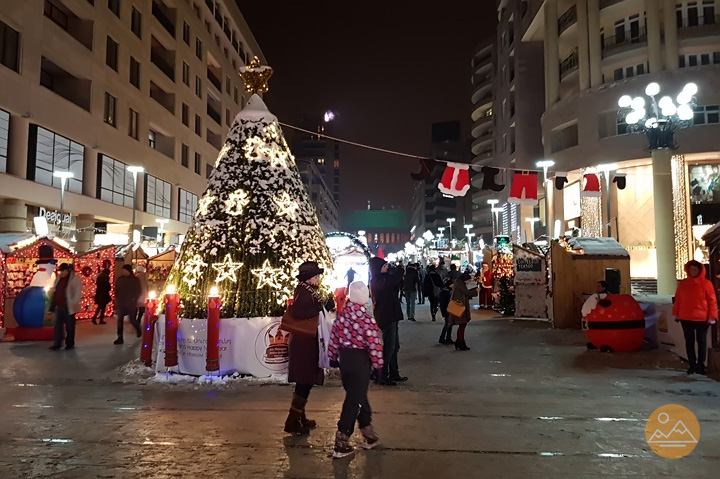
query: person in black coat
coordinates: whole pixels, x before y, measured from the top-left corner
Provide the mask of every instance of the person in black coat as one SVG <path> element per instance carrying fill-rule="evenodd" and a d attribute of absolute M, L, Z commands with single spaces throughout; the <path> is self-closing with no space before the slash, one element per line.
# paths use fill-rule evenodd
<path fill-rule="evenodd" d="M 402 307 L 397 292 L 401 287 L 403 279 L 403 271 L 399 268 L 389 269 L 388 263 L 381 258 L 375 257 L 370 259 L 369 266 L 371 276 L 370 285 L 374 316 L 383 336 L 383 351 L 384 363 L 381 380 L 382 385 L 395 385 L 399 381 L 404 381 L 408 379 L 399 374 L 398 359 L 398 352 L 400 348 L 398 332 L 398 322 L 403 319 Z"/>
<path fill-rule="evenodd" d="M 322 385 L 324 381 L 324 372 L 319 366 L 319 347 L 317 333 L 314 338 L 305 337 L 291 334 L 289 344 L 289 364 L 288 381 L 296 383 L 288 416 L 285 423 L 284 431 L 295 435 L 306 435 L 316 426 L 316 422 L 306 418 L 305 409 L 310 392 L 314 385 Z M 332 295 L 325 297 L 319 289 L 320 277 L 324 272 L 317 262 L 307 261 L 299 266 L 298 281 L 290 311 L 295 319 L 312 319 L 323 313 L 323 308 L 329 311 L 335 310 L 335 304 Z"/>
<path fill-rule="evenodd" d="M 415 321 L 415 302 L 417 298 L 416 295 L 419 284 L 419 274 L 414 264 L 410 263 L 405 270 L 403 283 L 403 287 L 406 304 L 406 314 L 409 321 Z"/>
<path fill-rule="evenodd" d="M 436 316 L 439 306 L 438 299 L 439 301 L 438 294 L 439 290 L 443 287 L 443 281 L 440 275 L 436 271 L 436 267 L 430 264 L 427 268 L 427 273 L 423 285 L 424 294 L 429 299 L 432 321 L 436 321 Z"/>
<path fill-rule="evenodd" d="M 103 263 L 103 268 L 96 279 L 96 291 L 94 297 L 94 301 L 97 306 L 92 319 L 92 324 L 98 324 L 97 320 L 99 317 L 99 324 L 106 324 L 105 319 L 106 306 L 112 301 L 111 294 L 110 271 L 107 263 Z"/>

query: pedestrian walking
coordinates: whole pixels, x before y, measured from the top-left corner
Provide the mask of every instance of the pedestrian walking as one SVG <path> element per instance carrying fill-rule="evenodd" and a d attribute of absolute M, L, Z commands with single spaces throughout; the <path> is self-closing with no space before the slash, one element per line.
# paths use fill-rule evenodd
<path fill-rule="evenodd" d="M 96 325 L 99 324 L 106 324 L 105 320 L 105 316 L 107 305 L 112 301 L 111 294 L 110 272 L 109 265 L 105 260 L 103 263 L 103 268 L 97 277 L 95 282 L 96 286 L 96 290 L 94 296 L 94 301 L 97 306 L 92 318 L 92 323 Z"/>
<path fill-rule="evenodd" d="M 74 274 L 74 269 L 70 264 L 64 263 L 58 267 L 58 276 L 54 284 L 50 294 L 51 300 L 50 310 L 54 312 L 54 341 L 51 350 L 59 350 L 62 345 L 63 339 L 65 339 L 66 350 L 70 350 L 74 349 L 75 339 L 75 329 L 76 323 L 75 316 L 80 310 L 80 303 L 82 296 L 82 280 Z"/>
<path fill-rule="evenodd" d="M 419 275 L 419 284 L 417 289 L 418 293 L 418 297 L 419 299 L 418 304 L 425 304 L 424 284 L 425 278 L 427 274 L 426 268 L 421 267 L 420 262 L 415 265 Z"/>
<path fill-rule="evenodd" d="M 289 363 L 288 382 L 295 383 L 295 386 L 288 415 L 285 422 L 284 431 L 296 435 L 306 435 L 317 426 L 316 421 L 306 418 L 305 409 L 310 393 L 314 385 L 322 385 L 324 381 L 324 371 L 319 366 L 319 342 L 317 333 L 314 338 L 291 334 L 289 344 Z M 332 295 L 325 297 L 319 289 L 320 279 L 325 270 L 319 267 L 318 263 L 313 261 L 306 261 L 299 266 L 298 283 L 295 289 L 292 305 L 289 307 L 293 317 L 297 320 L 310 320 L 324 314 L 323 309 L 330 311 L 335 310 L 335 304 Z"/>
<path fill-rule="evenodd" d="M 403 281 L 403 287 L 406 303 L 406 314 L 409 321 L 416 321 L 415 316 L 415 303 L 417 299 L 416 294 L 418 288 L 420 284 L 419 279 L 419 275 L 415 265 L 411 263 L 406 268 Z"/>
<path fill-rule="evenodd" d="M 679 282 L 675 295 L 675 300 L 672 311 L 673 316 L 682 325 L 685 341 L 687 358 L 689 363 L 688 375 L 696 373 L 705 375 L 705 363 L 707 351 L 707 333 L 709 326 L 716 323 L 718 318 L 718 307 L 716 294 L 712 283 L 706 279 L 705 267 L 699 261 L 691 260 L 685 266 L 687 278 Z M 695 348 L 697 342 L 697 355 Z"/>
<path fill-rule="evenodd" d="M 440 277 L 443 281 L 445 280 L 448 274 L 448 270 L 445 263 L 444 259 L 441 257 L 441 258 L 437 267 L 436 266 L 436 271 Z"/>
<path fill-rule="evenodd" d="M 477 288 L 468 289 L 467 285 L 472 279 L 469 273 L 463 272 L 453 284 L 453 290 L 451 300 L 460 302 L 464 305 L 464 310 L 460 316 L 456 316 L 451 313 L 449 316 L 451 325 L 458 325 L 457 338 L 455 344 L 455 349 L 465 351 L 470 349 L 465 342 L 465 329 L 470 320 L 470 299 L 477 295 Z"/>
<path fill-rule="evenodd" d="M 140 295 L 137 301 L 137 314 L 136 321 L 142 328 L 143 319 L 146 309 L 146 301 L 149 290 L 148 276 L 146 272 L 146 268 L 141 265 L 136 266 L 136 271 L 135 275 L 138 279 L 140 283 Z"/>
<path fill-rule="evenodd" d="M 132 266 L 127 264 L 122 267 L 120 276 L 115 280 L 115 308 L 117 319 L 117 338 L 114 342 L 115 345 L 120 345 L 124 343 L 123 335 L 124 317 L 128 316 L 130 322 L 136 330 L 137 337 L 141 337 L 142 334 L 140 326 L 136 319 L 137 303 L 141 293 L 141 286 L 140 281 L 133 273 Z"/>
<path fill-rule="evenodd" d="M 429 265 L 427 268 L 427 273 L 423 285 L 424 294 L 428 298 L 430 305 L 430 309 L 432 321 L 436 321 L 436 315 L 438 311 L 439 303 L 438 304 L 439 299 L 438 294 L 443 285 L 443 281 L 440 275 L 438 274 L 434 265 Z"/>
<path fill-rule="evenodd" d="M 451 263 L 447 278 L 454 282 L 458 279 L 461 273 L 457 270 L 457 265 Z"/>
<path fill-rule="evenodd" d="M 371 275 L 370 288 L 372 299 L 374 316 L 377 323 L 382 332 L 383 340 L 383 352 L 384 362 L 381 380 L 381 384 L 394 387 L 398 381 L 405 381 L 409 378 L 400 376 L 398 362 L 398 353 L 400 349 L 400 344 L 398 328 L 398 322 L 403 319 L 402 307 L 397 294 L 397 289 L 401 289 L 403 279 L 402 272 L 399 268 L 389 269 L 388 263 L 380 258 L 374 257 L 369 260 L 369 267 Z"/>
<path fill-rule="evenodd" d="M 374 319 L 368 312 L 369 290 L 363 282 L 355 281 L 349 287 L 349 300 L 334 322 L 331 331 L 328 354 L 332 365 L 340 368 L 343 387 L 346 393 L 338 425 L 333 454 L 333 458 L 341 458 L 353 454 L 353 448 L 348 442 L 353 433 L 356 420 L 364 440 L 363 447 L 368 450 L 379 444 L 379 437 L 375 432 L 372 425 L 372 410 L 368 400 L 368 390 L 372 370 L 379 373 L 383 367 L 383 347 L 381 341 L 381 333 Z"/>
<path fill-rule="evenodd" d="M 454 344 L 452 337 L 452 325 L 449 318 L 448 306 L 451 299 L 453 282 L 447 279 L 440 290 L 438 296 L 440 311 L 445 323 L 438 342 L 445 345 Z"/>
<path fill-rule="evenodd" d="M 347 284 L 348 290 L 349 288 L 350 284 L 354 282 L 354 278 L 357 273 L 351 266 L 346 273 Z"/>

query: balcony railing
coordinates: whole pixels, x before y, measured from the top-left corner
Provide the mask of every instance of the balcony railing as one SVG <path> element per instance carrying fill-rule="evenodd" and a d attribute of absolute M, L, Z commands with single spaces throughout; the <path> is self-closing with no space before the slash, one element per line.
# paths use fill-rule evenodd
<path fill-rule="evenodd" d="M 620 3 L 625 0 L 600 0 L 599 8 L 602 10 L 603 9 L 616 4 Z"/>
<path fill-rule="evenodd" d="M 559 35 L 566 31 L 569 27 L 577 22 L 577 7 L 574 5 L 566 11 L 558 20 L 558 33 Z"/>
<path fill-rule="evenodd" d="M 174 68 L 170 64 L 166 62 L 160 54 L 154 51 L 151 51 L 151 62 L 159 69 L 169 78 L 173 81 L 175 80 L 174 75 Z"/>
<path fill-rule="evenodd" d="M 620 34 L 605 38 L 603 48 L 603 57 L 605 57 L 623 50 L 647 43 L 647 33 L 644 28 L 640 28 L 637 32 L 623 32 Z"/>
<path fill-rule="evenodd" d="M 207 72 L 207 77 L 211 84 L 215 86 L 218 91 L 222 92 L 222 86 L 221 82 L 212 72 L 208 67 Z"/>
<path fill-rule="evenodd" d="M 564 59 L 561 63 L 559 67 L 560 79 L 564 78 L 568 74 L 575 69 L 577 69 L 579 64 L 578 54 L 578 50 L 574 49 L 569 56 Z"/>
<path fill-rule="evenodd" d="M 683 18 L 678 27 L 678 35 L 682 38 L 707 36 L 720 34 L 720 15 L 704 15 L 694 18 Z"/>
<path fill-rule="evenodd" d="M 170 35 L 174 38 L 175 36 L 175 28 L 174 24 L 164 13 L 156 2 L 152 2 L 152 14 Z"/>

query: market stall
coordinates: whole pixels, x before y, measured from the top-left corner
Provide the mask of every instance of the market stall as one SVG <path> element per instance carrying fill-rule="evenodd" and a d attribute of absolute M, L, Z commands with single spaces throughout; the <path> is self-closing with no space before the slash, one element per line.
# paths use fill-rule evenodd
<path fill-rule="evenodd" d="M 162 291 L 166 280 L 169 275 L 177 256 L 177 251 L 174 246 L 148 259 L 147 274 L 148 274 L 149 290 Z"/>
<path fill-rule="evenodd" d="M 369 284 L 369 268 L 368 264 L 371 254 L 366 245 L 357 237 L 349 233 L 341 232 L 333 232 L 325 235 L 325 242 L 329 250 L 333 260 L 333 269 L 331 283 L 334 288 L 346 287 L 348 282 L 348 276 L 351 269 L 354 273 L 354 279 Z"/>
<path fill-rule="evenodd" d="M 553 241 L 551 250 L 552 264 L 552 300 L 554 326 L 560 328 L 579 329 L 582 324 L 581 310 L 586 298 L 594 292 L 598 281 L 606 280 L 606 269 L 618 270 L 620 274 L 619 294 L 630 294 L 630 256 L 626 249 L 613 238 L 562 238 L 557 242 Z"/>
<path fill-rule="evenodd" d="M 110 272 L 111 296 L 114 298 L 115 260 L 115 255 L 116 251 L 114 246 L 107 246 L 91 250 L 78 256 L 75 262 L 75 270 L 77 275 L 82 279 L 83 285 L 83 293 L 80 312 L 76 314 L 76 319 L 92 319 L 96 306 L 95 302 L 96 282 L 97 277 L 106 265 Z M 113 316 L 114 301 L 111 301 L 105 310 L 105 317 Z"/>
<path fill-rule="evenodd" d="M 149 256 L 140 243 L 130 243 L 130 244 L 121 246 L 116 246 L 115 259 L 116 266 L 115 269 L 115 274 L 118 275 L 121 269 L 124 264 L 130 264 L 134 266 L 144 266 L 147 270 L 148 264 Z"/>
<path fill-rule="evenodd" d="M 493 250 L 492 261 L 493 295 L 496 309 L 502 314 L 506 316 L 514 316 L 515 310 L 514 275 L 513 248 L 508 237 L 507 241 L 497 241 Z"/>
<path fill-rule="evenodd" d="M 2 235 L 4 260 L 3 264 L 5 271 L 4 275 L 6 279 L 5 283 L 3 315 L 3 324 L 6 329 L 6 336 L 4 340 L 10 340 L 18 338 L 16 331 L 23 324 L 23 318 L 15 317 L 18 310 L 21 314 L 25 309 L 16 307 L 15 302 L 22 291 L 30 285 L 41 264 L 46 263 L 53 259 L 57 260 L 56 266 L 62 263 L 72 264 L 74 256 L 68 245 L 61 240 L 56 238 L 51 240 L 45 237 L 41 237 L 25 235 Z M 46 314 L 42 325 L 47 327 L 52 325 L 52 317 Z M 31 336 L 25 339 L 33 339 Z"/>
<path fill-rule="evenodd" d="M 547 298 L 547 264 L 546 257 L 541 253 L 515 245 L 513 251 L 515 306 L 515 315 L 519 317 L 544 319 L 548 317 Z"/>

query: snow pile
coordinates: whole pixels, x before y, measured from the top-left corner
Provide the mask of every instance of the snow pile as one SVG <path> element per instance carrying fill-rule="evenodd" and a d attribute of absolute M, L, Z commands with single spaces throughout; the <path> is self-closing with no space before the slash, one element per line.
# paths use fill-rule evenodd
<path fill-rule="evenodd" d="M 143 361 L 136 359 L 118 368 L 118 374 L 122 377 L 130 379 L 136 379 L 147 380 L 154 376 L 154 369 L 145 365 Z"/>
<path fill-rule="evenodd" d="M 268 377 L 257 377 L 242 375 L 236 372 L 232 374 L 222 375 L 211 375 L 195 376 L 171 372 L 155 373 L 154 368 L 145 366 L 143 362 L 136 359 L 118 368 L 117 372 L 119 377 L 124 380 L 144 384 L 203 386 L 215 387 L 220 386 L 243 385 L 270 385 L 274 384 L 287 385 L 287 374 L 275 374 Z"/>
<path fill-rule="evenodd" d="M 585 255 L 609 256 L 618 257 L 629 257 L 629 254 L 623 246 L 613 238 L 572 238 L 567 241 L 573 250 L 583 250 Z"/>

